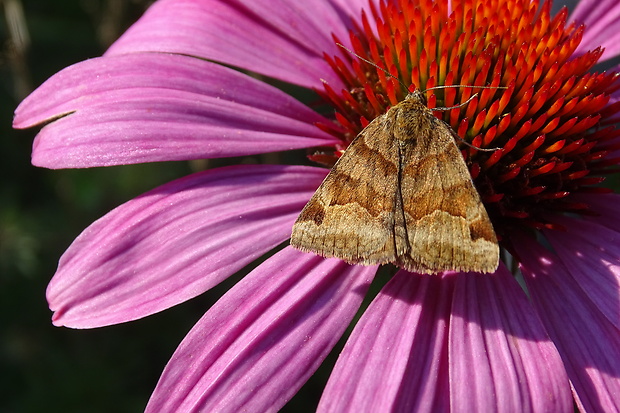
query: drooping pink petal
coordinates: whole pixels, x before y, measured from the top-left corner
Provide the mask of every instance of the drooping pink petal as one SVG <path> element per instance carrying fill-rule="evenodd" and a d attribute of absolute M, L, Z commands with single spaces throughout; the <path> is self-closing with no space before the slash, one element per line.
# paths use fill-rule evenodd
<path fill-rule="evenodd" d="M 620 232 L 620 214 L 618 214 L 618 206 L 620 203 L 620 195 L 611 193 L 613 194 L 601 194 L 593 195 L 591 194 L 578 196 L 574 196 L 573 199 L 577 202 L 582 202 L 586 205 L 597 215 L 595 216 L 586 216 L 583 218 L 594 222 L 612 229 L 617 232 Z"/>
<path fill-rule="evenodd" d="M 615 411 L 620 404 L 620 358 L 620 331 L 598 309 L 558 257 L 531 239 L 524 237 L 520 239 L 515 238 L 514 244 L 521 260 L 521 268 L 533 303 L 546 329 L 560 353 L 572 384 L 576 399 L 582 411 L 595 412 Z"/>
<path fill-rule="evenodd" d="M 448 355 L 448 335 L 447 328 L 455 277 L 428 276 L 399 271 L 382 290 L 362 316 L 338 359 L 319 404 L 318 412 L 391 412 L 411 411 L 416 412 L 440 412 L 449 410 Z"/>
<path fill-rule="evenodd" d="M 323 53 L 336 54 L 338 50 L 332 39 L 332 31 L 344 41 L 348 41 L 347 29 L 352 27 L 352 19 L 358 19 L 361 8 L 367 5 L 368 0 L 354 0 L 346 11 L 338 1 L 308 0 L 301 2 L 294 0 L 272 0 L 268 2 L 225 0 L 159 0 L 108 50 L 107 55 L 114 55 L 147 51 L 177 53 L 218 61 L 306 87 L 322 87 L 321 82 L 326 81 L 338 90 L 342 83 L 323 58 Z M 351 16 L 350 11 L 355 8 L 358 14 Z"/>
<path fill-rule="evenodd" d="M 277 411 L 293 396 L 321 363 L 343 333 L 358 309 L 377 267 L 350 266 L 339 260 L 321 258 L 312 254 L 305 254 L 288 247 L 255 269 L 219 300 L 194 327 L 180 345 L 167 366 L 147 407 L 147 412 L 258 412 Z"/>
<path fill-rule="evenodd" d="M 58 270 L 48 286 L 48 301 L 54 313 L 54 324 L 78 328 L 89 328 L 129 321 L 157 312 L 192 298 L 209 289 L 288 238 L 296 216 L 325 176 L 325 169 L 296 166 L 256 165 L 227 167 L 194 174 L 162 186 L 122 205 L 94 223 L 77 238 L 61 258 Z"/>
<path fill-rule="evenodd" d="M 370 15 L 370 7 L 372 3 L 376 7 L 380 3 L 376 0 L 328 0 L 332 8 L 338 13 L 345 16 L 353 16 L 357 18 L 361 15 L 361 11 L 364 10 Z"/>
<path fill-rule="evenodd" d="M 578 23 L 582 23 L 586 25 L 586 29 L 582 41 L 577 49 L 577 53 L 583 53 L 596 48 L 601 47 L 605 48 L 601 61 L 608 60 L 617 56 L 620 54 L 620 31 L 617 29 L 620 24 L 620 3 L 616 0 L 579 0 L 575 9 L 569 19 Z"/>
<path fill-rule="evenodd" d="M 318 54 L 323 51 L 332 54 L 339 54 L 338 48 L 334 43 L 332 34 L 343 41 L 348 42 L 349 35 L 348 30 L 354 27 L 354 21 L 359 20 L 363 8 L 368 9 L 369 0 L 347 0 L 345 5 L 342 0 L 307 0 L 302 2 L 294 0 L 278 0 L 266 2 L 258 2 L 254 0 L 234 0 L 227 3 L 238 5 L 238 9 L 248 11 L 272 30 L 279 31 L 296 44 L 301 44 Z M 253 70 L 251 66 L 243 66 L 248 69 Z"/>
<path fill-rule="evenodd" d="M 620 298 L 618 293 L 620 289 L 620 233 L 590 221 L 558 217 L 555 222 L 565 226 L 566 232 L 549 230 L 544 232 L 556 253 L 575 280 L 588 296 L 593 305 L 607 317 L 610 322 L 620 329 Z"/>
<path fill-rule="evenodd" d="M 43 128 L 34 143 L 33 164 L 53 168 L 86 167 L 160 161 L 198 159 L 244 155 L 332 144 L 337 140 L 316 127 L 315 123 L 331 123 L 303 104 L 276 88 L 238 72 L 222 66 L 190 57 L 151 53 L 92 59 L 72 66 L 52 77 L 22 102 L 16 111 L 14 125 L 21 128 L 28 127 L 66 115 Z"/>
<path fill-rule="evenodd" d="M 450 345 L 449 349 L 451 412 L 572 412 L 573 406 L 568 379 L 558 353 L 533 310 L 524 292 L 502 263 L 497 272 L 489 275 L 471 274 L 459 274 L 456 283 L 450 325 Z"/>
<path fill-rule="evenodd" d="M 463 411 L 571 411 L 572 404 L 568 381 L 558 354 L 528 302 L 526 296 L 505 268 L 501 267 L 496 274 L 485 276 L 469 274 L 439 278 L 399 272 L 374 301 L 359 322 L 338 361 L 319 406 L 319 411 L 359 411 L 365 407 L 370 411 L 414 411 L 418 412 Z M 449 348 L 447 325 L 449 321 Z"/>

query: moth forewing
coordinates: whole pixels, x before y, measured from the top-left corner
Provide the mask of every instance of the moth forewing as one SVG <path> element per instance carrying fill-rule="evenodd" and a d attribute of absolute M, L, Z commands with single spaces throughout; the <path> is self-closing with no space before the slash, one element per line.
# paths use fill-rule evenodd
<path fill-rule="evenodd" d="M 451 127 L 435 117 L 430 109 L 425 105 L 423 96 L 417 91 L 370 123 L 353 141 L 332 169 L 300 214 L 293 228 L 291 245 L 303 251 L 312 252 L 327 257 L 337 257 L 350 263 L 363 265 L 392 263 L 412 272 L 435 273 L 450 270 L 481 272 L 494 272 L 499 263 L 499 248 L 492 224 L 475 188 L 465 162 L 455 143 Z"/>

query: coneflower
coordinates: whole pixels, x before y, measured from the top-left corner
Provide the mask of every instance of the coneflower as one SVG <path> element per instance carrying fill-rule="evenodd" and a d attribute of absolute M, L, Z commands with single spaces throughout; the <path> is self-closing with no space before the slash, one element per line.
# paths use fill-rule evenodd
<path fill-rule="evenodd" d="M 47 291 L 55 325 L 89 328 L 135 320 L 197 296 L 288 239 L 297 216 L 339 156 L 367 124 L 403 99 L 406 92 L 384 69 L 408 87 L 424 90 L 443 84 L 469 87 L 427 90 L 428 106 L 455 108 L 436 112 L 462 139 L 457 142 L 497 234 L 504 258 L 495 274 L 456 273 L 418 274 L 398 270 L 365 310 L 340 355 L 320 401 L 318 411 L 452 411 L 547 412 L 614 411 L 620 406 L 620 262 L 618 198 L 603 180 L 618 171 L 620 88 L 615 72 L 596 72 L 596 64 L 620 54 L 620 5 L 615 1 L 581 0 L 571 19 L 566 8 L 552 14 L 551 3 L 525 0 L 314 0 L 310 1 L 160 0 L 101 57 L 80 63 L 55 74 L 17 108 L 14 125 L 21 128 L 47 123 L 34 141 L 33 164 L 53 169 L 235 156 L 307 148 L 309 159 L 322 166 L 237 165 L 196 173 L 153 190 L 118 207 L 86 229 L 67 250 Z M 355 317 L 377 269 L 303 253 L 286 246 L 229 290 L 189 332 L 167 365 L 146 411 L 276 411 L 285 405 L 322 362 Z M 322 102 L 334 108 L 320 114 L 272 86 L 215 62 L 223 63 L 314 90 Z M 501 148 L 490 153 L 476 148 Z"/>

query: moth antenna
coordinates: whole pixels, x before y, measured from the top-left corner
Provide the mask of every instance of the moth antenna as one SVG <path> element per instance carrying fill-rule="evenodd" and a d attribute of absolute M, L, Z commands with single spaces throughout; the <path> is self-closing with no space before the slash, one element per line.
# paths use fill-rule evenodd
<path fill-rule="evenodd" d="M 440 85 L 432 87 L 431 87 L 423 91 L 427 91 L 435 89 L 440 89 L 462 87 L 478 88 L 487 89 L 508 89 L 508 87 L 496 86 L 486 86 L 466 85 Z"/>
<path fill-rule="evenodd" d="M 430 108 L 430 110 L 435 111 L 443 111 L 450 110 L 455 108 L 459 108 L 466 105 L 478 95 L 479 94 L 475 93 L 473 95 L 464 102 L 454 106 L 448 107 L 440 107 Z M 429 90 L 431 89 L 426 89 Z"/>
<path fill-rule="evenodd" d="M 479 151 L 492 152 L 501 149 L 500 147 L 492 148 L 481 148 L 471 144 L 460 137 L 457 133 L 453 133 L 454 136 L 464 144 L 470 147 Z M 429 110 L 449 110 L 461 107 L 467 104 L 476 97 L 477 97 L 478 93 L 474 93 L 471 97 L 464 102 L 458 105 L 450 107 L 437 107 Z M 478 86 L 481 88 L 500 88 L 500 87 L 490 87 Z M 454 85 L 458 87 L 462 85 L 460 85 Z M 426 90 L 434 89 L 430 88 Z M 445 86 L 448 87 L 453 87 L 451 86 Z M 439 87 L 434 87 L 437 88 Z M 502 88 L 506 87 L 501 87 Z"/>
<path fill-rule="evenodd" d="M 349 49 L 345 46 L 340 43 L 336 43 L 337 45 L 338 46 L 342 48 L 359 59 L 367 63 L 384 72 L 385 74 L 394 79 L 408 92 L 409 88 L 401 81 L 397 77 L 393 75 L 387 70 L 381 67 L 375 63 L 364 58 L 360 56 L 353 51 Z"/>
<path fill-rule="evenodd" d="M 384 72 L 388 76 L 394 79 L 407 91 L 410 89 L 401 81 L 387 70 L 381 67 L 375 63 L 364 58 L 340 43 L 335 44 L 361 60 Z M 455 85 L 438 85 L 420 92 L 423 92 L 435 89 L 440 89 L 458 87 L 466 87 L 488 89 L 508 89 L 507 87 L 487 86 L 456 85 Z M 494 148 L 481 148 L 471 144 L 463 139 L 458 134 L 454 133 L 454 136 L 467 146 L 480 151 L 494 151 L 502 149 L 498 147 Z M 466 101 L 456 106 L 448 107 L 439 107 L 433 108 L 430 110 L 448 110 L 461 107 L 467 104 L 477 96 L 476 92 Z"/>
<path fill-rule="evenodd" d="M 490 152 L 494 152 L 501 149 L 500 147 L 490 148 L 481 148 L 471 144 L 459 136 L 458 134 L 454 133 L 453 135 L 460 141 L 467 146 L 468 146 L 479 151 Z"/>
<path fill-rule="evenodd" d="M 440 89 L 460 87 L 478 88 L 485 89 L 508 89 L 507 87 L 491 86 L 483 86 L 461 85 L 438 85 L 440 86 L 435 86 L 427 89 L 421 92 L 424 92 L 435 89 Z M 458 105 L 450 107 L 441 107 L 431 108 L 431 110 L 448 110 L 461 107 L 467 104 L 479 94 L 474 93 L 468 100 Z"/>

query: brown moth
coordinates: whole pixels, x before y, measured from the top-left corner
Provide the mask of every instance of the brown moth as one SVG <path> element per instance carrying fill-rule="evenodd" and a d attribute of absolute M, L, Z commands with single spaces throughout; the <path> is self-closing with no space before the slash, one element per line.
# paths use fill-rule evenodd
<path fill-rule="evenodd" d="M 292 232 L 291 245 L 297 249 L 327 257 L 336 257 L 349 263 L 366 265 L 391 263 L 409 271 L 421 273 L 435 273 L 450 270 L 491 273 L 497 269 L 499 260 L 499 246 L 493 226 L 474 186 L 468 169 L 454 139 L 460 139 L 448 124 L 436 118 L 427 106 L 424 95 L 416 90 L 384 114 L 376 118 L 354 139 L 299 215 Z"/>

